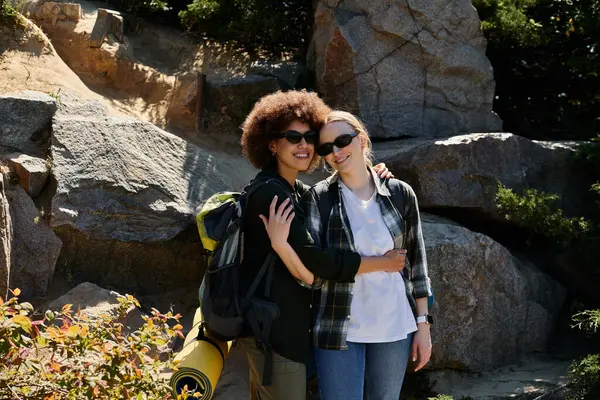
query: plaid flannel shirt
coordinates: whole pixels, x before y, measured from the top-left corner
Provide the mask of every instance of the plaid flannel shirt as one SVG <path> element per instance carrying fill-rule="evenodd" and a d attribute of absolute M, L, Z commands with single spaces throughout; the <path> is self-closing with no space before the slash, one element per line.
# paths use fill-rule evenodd
<path fill-rule="evenodd" d="M 376 200 L 380 207 L 384 222 L 391 234 L 396 249 L 407 248 L 407 263 L 402 272 L 406 289 L 406 294 L 416 317 L 416 299 L 429 296 L 431 291 L 417 199 L 411 187 L 406 183 L 399 181 L 404 193 L 404 210 L 397 210 L 392 201 L 390 191 L 382 179 L 371 169 L 377 192 Z M 313 331 L 315 345 L 320 348 L 341 350 L 347 349 L 346 338 L 348 328 L 354 284 L 329 281 L 323 281 L 316 321 Z M 305 198 L 309 232 L 314 240 L 316 246 L 336 248 L 355 251 L 354 240 L 343 202 L 337 174 L 327 179 L 330 189 L 335 191 L 333 206 L 329 218 L 327 232 L 323 235 L 323 226 L 320 215 L 317 196 L 313 188 Z"/>

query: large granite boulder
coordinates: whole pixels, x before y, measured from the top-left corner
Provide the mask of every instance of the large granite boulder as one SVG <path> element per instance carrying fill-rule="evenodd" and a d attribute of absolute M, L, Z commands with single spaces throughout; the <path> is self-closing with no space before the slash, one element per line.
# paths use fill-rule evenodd
<path fill-rule="evenodd" d="M 469 230 L 448 220 L 423 213 L 423 227 L 430 277 L 437 297 L 433 312 L 436 317 L 435 327 L 432 331 L 433 351 L 430 367 L 436 369 L 444 368 L 476 372 L 487 370 L 516 361 L 523 355 L 544 349 L 566 295 L 565 289 L 558 283 L 531 265 L 518 260 L 505 248 L 489 237 Z"/>
<path fill-rule="evenodd" d="M 0 146 L 11 150 L 45 158 L 49 139 L 52 118 L 57 108 L 56 99 L 44 93 L 31 91 L 24 91 L 19 93 L 0 96 Z"/>
<path fill-rule="evenodd" d="M 486 42 L 480 28 L 480 20 L 470 0 L 417 1 L 401 0 L 318 0 L 316 8 L 314 30 L 309 57 L 309 66 L 315 70 L 317 87 L 330 106 L 343 108 L 360 115 L 374 137 L 441 137 L 461 133 L 501 130 L 501 120 L 491 111 L 495 87 L 491 65 L 485 54 Z"/>
<path fill-rule="evenodd" d="M 64 246 L 60 261 L 79 274 L 82 279 L 139 293 L 155 293 L 197 281 L 202 273 L 202 250 L 193 219 L 194 209 L 215 192 L 240 189 L 257 173 L 240 155 L 199 148 L 148 123 L 133 119 L 106 116 L 100 108 L 95 114 L 90 107 L 71 107 L 70 113 L 59 110 L 54 120 L 51 147 L 53 163 L 52 171 L 57 183 L 57 191 L 52 200 L 51 225 L 63 240 Z M 78 109 L 83 110 L 82 116 L 72 111 Z"/>
<path fill-rule="evenodd" d="M 457 208 L 479 212 L 489 216 L 494 216 L 494 201 L 499 181 L 506 186 L 519 192 L 527 188 L 534 188 L 559 195 L 562 207 L 569 213 L 577 215 L 581 211 L 582 191 L 588 189 L 578 178 L 574 165 L 576 144 L 570 143 L 532 141 L 522 137 L 508 133 L 479 133 L 451 137 L 438 140 L 430 139 L 412 139 L 393 142 L 375 143 L 374 148 L 376 160 L 384 162 L 395 175 L 410 184 L 414 189 L 418 197 L 420 206 L 424 208 Z"/>
<path fill-rule="evenodd" d="M 10 287 L 21 289 L 23 298 L 31 298 L 45 295 L 54 273 L 58 257 L 62 247 L 62 242 L 54 233 L 36 207 L 33 201 L 21 186 L 9 186 L 5 192 L 10 205 L 10 210 L 13 229 L 12 258 L 12 264 L 10 278 Z"/>

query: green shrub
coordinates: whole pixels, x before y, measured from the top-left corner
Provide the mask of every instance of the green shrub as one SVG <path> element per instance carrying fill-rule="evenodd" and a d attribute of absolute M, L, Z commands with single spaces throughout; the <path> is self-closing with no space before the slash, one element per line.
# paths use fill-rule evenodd
<path fill-rule="evenodd" d="M 595 400 L 600 398 L 600 354 L 592 354 L 580 360 L 575 361 L 570 365 L 568 375 L 568 381 L 569 391 L 567 394 L 567 400 Z M 578 313 L 573 316 L 574 327 L 578 328 L 591 333 L 596 333 L 600 324 L 600 310 L 588 310 Z"/>
<path fill-rule="evenodd" d="M 536 5 L 537 0 L 506 0 L 502 1 L 490 0 L 473 0 L 473 5 L 477 9 L 482 21 L 482 29 L 488 34 L 488 38 L 497 41 L 510 39 L 520 42 L 537 43 L 541 40 L 540 35 L 540 29 L 541 25 L 528 17 L 527 13 L 528 9 Z"/>
<path fill-rule="evenodd" d="M 307 46 L 307 38 L 310 21 L 311 2 L 304 0 L 275 1 L 265 0 L 195 0 L 178 14 L 184 29 L 221 40 L 232 40 L 253 49 L 262 49 L 274 52 L 295 51 L 303 52 Z"/>
<path fill-rule="evenodd" d="M 584 165 L 589 175 L 593 177 L 593 179 L 600 179 L 600 136 L 596 136 L 586 143 L 582 144 L 578 147 L 576 155 L 579 162 Z"/>
<path fill-rule="evenodd" d="M 525 190 L 523 195 L 517 194 L 500 183 L 497 191 L 495 200 L 498 213 L 507 221 L 511 222 L 530 233 L 530 242 L 536 236 L 543 237 L 562 247 L 567 247 L 575 240 L 580 238 L 591 229 L 588 221 L 581 217 L 575 218 L 568 218 L 563 215 L 562 209 L 556 208 L 555 204 L 559 197 L 554 194 L 550 194 L 533 189 Z"/>
<path fill-rule="evenodd" d="M 592 185 L 590 190 L 597 196 L 597 201 L 599 204 L 600 206 L 600 183 L 596 183 Z"/>
<path fill-rule="evenodd" d="M 600 324 L 600 310 L 596 309 L 594 310 L 586 310 L 575 314 L 572 318 L 574 323 L 572 327 L 576 327 L 587 332 L 596 333 Z"/>
<path fill-rule="evenodd" d="M 440 394 L 435 397 L 431 397 L 427 399 L 429 400 L 453 400 L 453 398 L 452 396 Z"/>
<path fill-rule="evenodd" d="M 17 301 L 20 290 L 16 289 L 12 298 L 5 302 L 0 299 L 0 360 L 0 399 L 19 398 L 52 400 L 93 398 L 110 400 L 123 399 L 168 399 L 172 395 L 166 381 L 159 379 L 159 373 L 165 368 L 173 368 L 170 359 L 162 363 L 158 356 L 150 357 L 151 352 L 176 335 L 182 336 L 181 327 L 177 322 L 180 315 L 162 314 L 153 309 L 150 317 L 144 317 L 145 322 L 139 330 L 128 334 L 123 332 L 123 325 L 117 322 L 132 307 L 139 306 L 137 300 L 129 295 L 119 297 L 118 317 L 104 316 L 95 321 L 90 321 L 78 313 L 72 313 L 72 305 L 66 305 L 58 314 L 48 310 L 42 320 L 32 319 L 33 309 L 31 304 Z"/>
<path fill-rule="evenodd" d="M 599 117 L 600 93 L 600 50 L 597 46 L 600 41 L 600 0 L 474 0 L 473 3 L 479 12 L 485 36 L 488 40 L 487 54 L 493 66 L 496 83 L 496 94 L 494 109 L 504 121 L 504 129 L 533 139 L 585 139 L 595 136 L 597 128 L 595 120 Z"/>
<path fill-rule="evenodd" d="M 0 28 L 13 25 L 15 22 L 17 17 L 17 13 L 8 0 L 0 0 Z"/>
<path fill-rule="evenodd" d="M 594 354 L 588 356 L 581 360 L 571 363 L 568 374 L 569 388 L 569 392 L 567 396 L 567 400 L 597 400 L 600 396 L 600 354 Z"/>
<path fill-rule="evenodd" d="M 109 3 L 119 10 L 124 11 L 135 16 L 156 13 L 167 12 L 170 8 L 167 0 L 108 0 Z"/>

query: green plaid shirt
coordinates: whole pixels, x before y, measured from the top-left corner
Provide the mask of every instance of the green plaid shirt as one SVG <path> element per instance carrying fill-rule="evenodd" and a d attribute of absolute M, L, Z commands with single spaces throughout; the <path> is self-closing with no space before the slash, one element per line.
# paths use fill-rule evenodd
<path fill-rule="evenodd" d="M 402 274 L 405 283 L 407 298 L 416 316 L 416 299 L 427 297 L 432 293 L 427 268 L 427 263 L 417 199 L 411 187 L 402 181 L 398 181 L 403 192 L 404 204 L 394 205 L 388 185 L 371 170 L 377 191 L 376 198 L 381 210 L 384 222 L 392 236 L 395 249 L 407 248 L 407 262 Z M 320 348 L 341 350 L 347 349 L 346 338 L 350 316 L 353 288 L 354 283 L 323 281 L 319 306 L 317 310 L 316 322 L 313 331 L 315 345 Z M 316 245 L 323 248 L 329 247 L 355 251 L 354 240 L 342 198 L 338 175 L 334 175 L 325 181 L 329 191 L 335 191 L 333 206 L 329 218 L 327 232 L 323 233 L 323 227 L 319 211 L 317 194 L 313 188 L 304 198 L 307 213 L 308 229 Z"/>

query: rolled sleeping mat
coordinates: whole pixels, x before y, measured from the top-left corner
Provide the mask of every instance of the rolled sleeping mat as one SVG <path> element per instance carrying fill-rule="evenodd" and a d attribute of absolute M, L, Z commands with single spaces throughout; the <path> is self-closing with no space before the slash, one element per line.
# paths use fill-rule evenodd
<path fill-rule="evenodd" d="M 188 393 L 201 393 L 199 399 L 206 400 L 211 399 L 229 353 L 232 342 L 225 342 L 200 334 L 200 329 L 202 329 L 202 316 L 199 308 L 196 312 L 193 323 L 193 327 L 186 337 L 183 348 L 176 356 L 174 361 L 179 361 L 178 369 L 173 374 L 170 380 L 170 385 L 173 391 L 178 395 L 182 393 L 184 387 L 187 385 Z"/>

